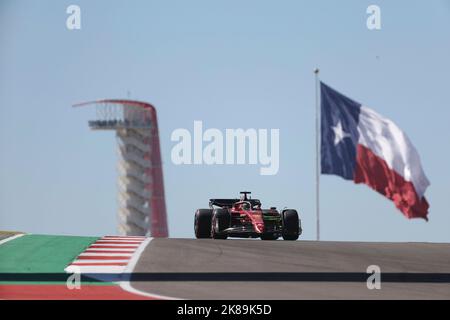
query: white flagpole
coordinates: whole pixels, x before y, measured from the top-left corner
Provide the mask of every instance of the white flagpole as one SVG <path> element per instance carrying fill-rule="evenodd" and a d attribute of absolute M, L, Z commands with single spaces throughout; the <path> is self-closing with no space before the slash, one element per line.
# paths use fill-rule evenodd
<path fill-rule="evenodd" d="M 315 75 L 315 79 L 316 109 L 315 119 L 316 139 L 316 194 L 316 233 L 317 241 L 321 240 L 320 239 L 320 204 L 319 200 L 320 200 L 319 196 L 320 186 L 320 143 L 319 139 L 320 135 L 320 116 L 319 93 L 319 70 L 317 67 L 314 71 Z"/>

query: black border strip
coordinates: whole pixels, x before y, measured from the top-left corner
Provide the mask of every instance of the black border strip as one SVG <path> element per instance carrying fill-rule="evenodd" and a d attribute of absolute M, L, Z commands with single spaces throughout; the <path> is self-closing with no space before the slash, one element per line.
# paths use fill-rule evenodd
<path fill-rule="evenodd" d="M 247 282 L 365 282 L 372 274 L 360 272 L 197 272 L 159 272 L 141 273 L 119 273 L 115 274 L 89 273 L 83 273 L 80 280 L 93 281 L 123 281 L 162 282 L 179 282 L 188 281 L 211 282 L 226 282 L 230 281 Z M 380 272 L 381 282 L 402 283 L 450 283 L 450 273 L 410 273 Z M 65 281 L 73 274 L 55 273 L 0 273 L 0 281 L 8 281 L 21 282 L 36 281 L 40 282 L 45 281 L 51 282 L 58 281 Z"/>

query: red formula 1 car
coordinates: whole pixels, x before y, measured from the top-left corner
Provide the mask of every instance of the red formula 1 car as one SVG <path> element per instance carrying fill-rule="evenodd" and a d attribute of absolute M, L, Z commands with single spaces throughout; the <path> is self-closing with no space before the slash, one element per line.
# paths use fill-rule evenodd
<path fill-rule="evenodd" d="M 284 240 L 297 240 L 302 231 L 301 224 L 297 211 L 292 209 L 284 209 L 280 212 L 274 207 L 267 209 L 261 209 L 261 202 L 257 199 L 252 199 L 248 197 L 249 192 L 241 192 L 241 199 L 210 199 L 210 209 L 198 209 L 195 214 L 194 226 L 196 238 L 202 238 L 225 239 L 228 237 L 255 238 L 259 237 L 263 240 L 275 240 L 282 236 Z"/>

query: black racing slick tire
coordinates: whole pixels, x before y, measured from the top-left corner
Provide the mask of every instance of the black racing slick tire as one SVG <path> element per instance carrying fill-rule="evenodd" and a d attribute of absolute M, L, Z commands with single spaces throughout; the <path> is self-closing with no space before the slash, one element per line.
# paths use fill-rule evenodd
<path fill-rule="evenodd" d="M 212 209 L 198 209 L 195 214 L 194 225 L 194 229 L 196 238 L 200 239 L 203 238 L 210 238 L 211 236 L 211 223 L 212 219 L 213 211 Z"/>
<path fill-rule="evenodd" d="M 211 237 L 214 239 L 227 239 L 228 236 L 224 230 L 230 227 L 230 215 L 227 209 L 216 209 L 213 211 L 213 215 L 211 225 Z"/>
<path fill-rule="evenodd" d="M 284 240 L 297 240 L 299 237 L 300 232 L 299 219 L 297 211 L 292 209 L 287 209 L 282 212 L 282 219 L 283 227 L 282 236 Z"/>

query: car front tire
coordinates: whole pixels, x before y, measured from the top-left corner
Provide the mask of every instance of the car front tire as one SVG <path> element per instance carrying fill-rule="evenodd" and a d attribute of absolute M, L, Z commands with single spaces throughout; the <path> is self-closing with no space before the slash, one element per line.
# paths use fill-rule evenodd
<path fill-rule="evenodd" d="M 227 239 L 227 234 L 223 231 L 226 229 L 230 226 L 230 215 L 227 209 L 215 209 L 213 213 L 213 215 L 211 223 L 211 237 L 214 239 Z"/>
<path fill-rule="evenodd" d="M 283 227 L 282 236 L 284 240 L 296 240 L 299 238 L 300 230 L 299 223 L 299 219 L 297 211 L 292 209 L 287 209 L 282 212 L 282 219 Z"/>
<path fill-rule="evenodd" d="M 212 219 L 213 211 L 212 209 L 198 209 L 195 214 L 194 225 L 195 234 L 196 238 L 200 239 L 203 238 L 211 238 L 211 223 Z"/>

